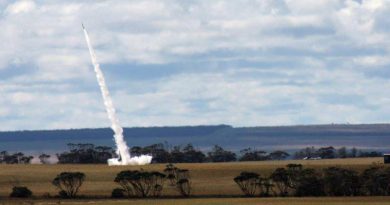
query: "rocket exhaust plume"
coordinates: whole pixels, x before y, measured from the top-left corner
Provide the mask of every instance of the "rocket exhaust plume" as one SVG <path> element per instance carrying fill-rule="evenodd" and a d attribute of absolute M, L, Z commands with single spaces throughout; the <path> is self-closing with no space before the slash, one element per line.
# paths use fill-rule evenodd
<path fill-rule="evenodd" d="M 89 50 L 91 57 L 92 62 L 94 69 L 104 102 L 105 107 L 108 115 L 108 117 L 111 123 L 111 127 L 114 132 L 114 140 L 116 144 L 117 148 L 116 152 L 120 158 L 113 158 L 108 160 L 108 165 L 143 165 L 151 163 L 152 157 L 147 155 L 144 155 L 133 157 L 130 156 L 129 149 L 124 139 L 123 132 L 123 128 L 122 128 L 116 115 L 115 109 L 107 87 L 105 81 L 103 74 L 97 61 L 95 53 L 91 45 L 89 37 L 84 25 L 82 25 L 86 40 Z"/>

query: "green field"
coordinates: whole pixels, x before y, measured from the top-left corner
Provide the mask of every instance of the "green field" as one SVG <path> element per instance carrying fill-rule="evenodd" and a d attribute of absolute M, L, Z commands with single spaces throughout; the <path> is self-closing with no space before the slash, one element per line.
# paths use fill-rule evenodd
<path fill-rule="evenodd" d="M 34 204 L 55 204 L 59 201 L 55 199 L 43 199 L 42 197 L 46 195 L 54 196 L 58 192 L 52 184 L 51 186 L 51 180 L 59 173 L 65 171 L 77 171 L 84 172 L 87 177 L 85 182 L 80 191 L 80 195 L 92 200 L 72 201 L 62 201 L 61 204 L 105 204 L 390 204 L 390 198 L 386 197 L 333 198 L 328 197 L 318 198 L 239 198 L 242 194 L 240 190 L 232 179 L 242 171 L 253 171 L 259 173 L 264 176 L 268 176 L 274 169 L 284 166 L 289 163 L 300 163 L 307 167 L 320 169 L 331 166 L 337 166 L 351 168 L 357 170 L 362 170 L 373 164 L 377 164 L 382 163 L 383 158 L 372 158 L 356 159 L 345 159 L 306 161 L 276 161 L 254 162 L 216 163 L 184 164 L 176 164 L 177 167 L 190 170 L 193 188 L 193 194 L 194 198 L 188 199 L 172 199 L 179 196 L 175 189 L 166 185 L 164 188 L 162 195 L 171 199 L 149 200 L 123 200 L 115 201 L 101 198 L 106 198 L 110 196 L 112 189 L 119 187 L 113 181 L 117 173 L 123 170 L 133 169 L 139 169 L 161 171 L 165 168 L 165 164 L 154 164 L 146 166 L 118 166 L 110 167 L 106 165 L 0 165 L 0 203 L 13 203 L 17 204 L 21 202 L 20 200 L 11 200 L 6 198 L 14 185 L 26 186 L 31 189 L 35 197 Z"/>

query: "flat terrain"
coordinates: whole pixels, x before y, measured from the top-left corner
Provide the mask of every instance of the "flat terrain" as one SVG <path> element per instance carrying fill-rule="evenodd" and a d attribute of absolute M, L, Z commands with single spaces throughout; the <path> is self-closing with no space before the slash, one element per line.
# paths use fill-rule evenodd
<path fill-rule="evenodd" d="M 216 163 L 184 164 L 175 164 L 180 168 L 189 169 L 192 180 L 193 190 L 193 194 L 197 199 L 173 199 L 151 200 L 124 200 L 116 201 L 103 199 L 97 200 L 75 201 L 77 202 L 68 201 L 64 204 L 83 204 L 87 202 L 91 204 L 204 204 L 349 204 L 390 204 L 390 198 L 382 197 L 340 198 L 262 198 L 238 198 L 242 193 L 232 179 L 242 171 L 253 171 L 259 173 L 264 176 L 268 176 L 274 169 L 284 166 L 289 163 L 299 163 L 311 168 L 320 169 L 330 166 L 336 166 L 352 168 L 360 171 L 374 164 L 382 163 L 383 158 L 371 158 L 359 159 L 355 159 L 345 159 L 302 161 L 276 161 L 254 162 Z M 88 199 L 110 197 L 111 190 L 119 186 L 113 181 L 117 173 L 123 170 L 132 170 L 139 169 L 161 171 L 165 168 L 165 164 L 154 164 L 145 166 L 116 166 L 110 167 L 106 165 L 0 165 L 0 197 L 4 197 L 8 196 L 13 185 L 27 186 L 31 189 L 37 199 L 33 201 L 36 204 L 51 204 L 58 202 L 49 200 L 40 201 L 41 196 L 48 195 L 54 196 L 58 192 L 50 181 L 59 173 L 65 171 L 77 171 L 84 172 L 87 178 L 79 193 Z M 163 192 L 163 196 L 173 197 L 179 196 L 174 188 L 165 185 Z M 17 200 L 7 200 L 7 203 L 17 203 L 21 202 Z"/>
<path fill-rule="evenodd" d="M 352 198 L 344 197 L 335 198 L 325 197 L 320 198 L 218 198 L 196 199 L 177 199 L 147 200 L 103 200 L 105 199 L 97 200 L 88 200 L 70 201 L 64 200 L 60 202 L 57 200 L 29 200 L 25 201 L 19 200 L 11 200 L 2 203 L 4 204 L 21 204 L 32 205 L 30 204 L 39 205 L 53 205 L 57 204 L 70 205 L 81 205 L 85 204 L 100 205 L 167 205 L 390 205 L 390 197 L 356 197 Z M 2 204 L 1 200 L 0 204 Z"/>

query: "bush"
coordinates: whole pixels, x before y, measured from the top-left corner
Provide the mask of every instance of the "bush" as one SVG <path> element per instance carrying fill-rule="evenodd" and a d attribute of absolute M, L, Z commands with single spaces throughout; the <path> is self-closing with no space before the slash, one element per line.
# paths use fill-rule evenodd
<path fill-rule="evenodd" d="M 10 195 L 10 197 L 21 198 L 28 198 L 32 196 L 32 192 L 26 187 L 13 187 L 12 192 Z"/>
<path fill-rule="evenodd" d="M 369 168 L 364 171 L 361 176 L 363 192 L 368 195 L 373 196 L 385 196 L 390 195 L 390 168 L 387 168 L 376 166 Z"/>
<path fill-rule="evenodd" d="M 324 189 L 324 185 L 323 180 L 318 173 L 316 173 L 314 169 L 304 169 L 300 171 L 300 175 L 297 182 L 296 192 L 295 195 L 298 196 L 321 196 L 325 195 Z"/>
<path fill-rule="evenodd" d="M 120 188 L 117 188 L 113 189 L 111 196 L 111 198 L 124 198 L 125 196 L 124 191 L 125 193 L 125 190 Z"/>
<path fill-rule="evenodd" d="M 327 195 L 334 196 L 356 196 L 360 194 L 361 185 L 359 177 L 356 171 L 335 167 L 329 167 L 324 170 L 324 178 L 325 188 Z"/>
<path fill-rule="evenodd" d="M 75 198 L 77 194 L 85 179 L 85 174 L 80 172 L 62 172 L 53 179 L 52 184 L 58 188 L 60 190 L 59 195 L 62 198 Z"/>

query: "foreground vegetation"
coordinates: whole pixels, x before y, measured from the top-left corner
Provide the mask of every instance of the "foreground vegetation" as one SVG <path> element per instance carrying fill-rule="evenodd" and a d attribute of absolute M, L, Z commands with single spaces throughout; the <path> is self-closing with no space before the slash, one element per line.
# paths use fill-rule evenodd
<path fill-rule="evenodd" d="M 190 170 L 191 180 L 191 199 L 180 199 L 182 195 L 175 186 L 169 186 L 169 180 L 165 180 L 165 186 L 158 195 L 162 197 L 162 200 L 141 200 L 137 199 L 125 200 L 107 200 L 111 195 L 113 189 L 118 188 L 118 173 L 125 173 L 124 177 L 133 175 L 138 173 L 130 172 L 121 172 L 127 170 L 141 170 L 141 172 L 150 172 L 157 171 L 163 173 L 166 168 L 166 164 L 154 164 L 146 166 L 119 166 L 109 167 L 105 165 L 15 165 L 0 164 L 0 204 L 2 199 L 7 199 L 7 203 L 17 203 L 19 200 L 6 198 L 11 194 L 12 187 L 28 187 L 33 193 L 33 199 L 27 199 L 38 203 L 62 200 L 58 198 L 54 198 L 58 193 L 58 189 L 52 184 L 54 179 L 59 176 L 58 174 L 64 172 L 80 172 L 85 173 L 85 180 L 79 191 L 80 198 L 76 201 L 65 200 L 66 203 L 73 204 L 82 204 L 81 200 L 86 200 L 94 204 L 129 203 L 135 200 L 137 204 L 235 204 L 257 204 L 260 202 L 267 204 L 286 204 L 289 202 L 299 204 L 336 204 L 346 203 L 345 201 L 333 199 L 329 197 L 312 199 L 313 198 L 296 198 L 292 199 L 278 198 L 257 198 L 253 199 L 241 198 L 243 196 L 242 192 L 233 179 L 244 171 L 258 173 L 264 176 L 271 176 L 274 171 L 278 168 L 286 167 L 287 164 L 301 164 L 305 167 L 319 171 L 332 166 L 354 170 L 361 173 L 366 169 L 375 165 L 383 164 L 383 158 L 370 158 L 360 159 L 357 158 L 353 159 L 306 160 L 269 161 L 257 162 L 205 163 L 189 163 L 175 164 L 182 169 Z M 352 204 L 389 204 L 385 201 L 390 201 L 390 198 L 382 197 L 363 197 L 358 200 L 355 198 L 348 198 L 348 201 L 360 202 Z M 221 199 L 227 197 L 230 199 Z M 101 203 L 98 199 L 103 200 Z"/>
<path fill-rule="evenodd" d="M 322 198 L 205 198 L 199 199 L 195 198 L 187 199 L 162 199 L 154 200 L 156 199 L 112 200 L 107 200 L 103 199 L 97 200 L 69 200 L 61 201 L 60 203 L 64 205 L 81 205 L 85 204 L 98 205 L 260 205 L 258 204 L 265 205 L 390 205 L 390 197 L 338 197 L 332 198 L 330 197 Z M 22 201 L 25 203 L 21 203 L 21 200 L 8 200 L 0 204 L 9 204 L 14 205 L 24 204 L 49 205 L 58 204 L 60 200 L 36 200 Z"/>

